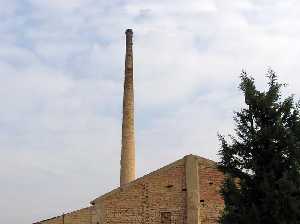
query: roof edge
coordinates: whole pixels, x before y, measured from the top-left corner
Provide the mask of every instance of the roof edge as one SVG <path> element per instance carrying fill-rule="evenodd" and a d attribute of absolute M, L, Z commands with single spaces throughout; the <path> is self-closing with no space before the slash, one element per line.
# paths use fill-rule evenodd
<path fill-rule="evenodd" d="M 51 220 L 60 218 L 64 216 L 69 215 L 73 213 L 75 213 L 86 209 L 90 209 L 93 207 L 91 206 L 87 206 L 89 207 L 79 208 L 81 209 L 76 209 L 76 210 L 65 213 L 62 214 L 51 218 L 46 219 L 32 223 L 33 224 L 41 224 L 42 222 L 49 221 Z"/>
<path fill-rule="evenodd" d="M 90 202 L 91 205 L 95 205 L 95 203 L 106 198 L 111 195 L 129 187 L 139 182 L 145 178 L 156 174 L 159 172 L 170 169 L 171 168 L 180 163 L 184 164 L 185 159 L 187 156 L 191 156 L 191 153 L 190 155 L 186 155 L 180 159 L 177 160 L 169 164 L 162 167 L 136 179 L 121 187 L 119 187 L 105 194 L 98 197 Z"/>
<path fill-rule="evenodd" d="M 111 195 L 129 187 L 137 183 L 145 178 L 149 176 L 155 175 L 157 173 L 162 171 L 163 170 L 167 170 L 181 162 L 184 164 L 185 158 L 191 156 L 197 159 L 200 163 L 205 161 L 207 163 L 210 165 L 215 166 L 217 166 L 217 162 L 214 161 L 197 155 L 189 154 L 182 157 L 182 158 L 175 161 L 169 164 L 162 167 L 136 179 L 121 187 L 119 187 L 108 192 L 98 197 L 91 201 L 90 202 L 91 205 L 95 205 L 95 203 L 106 198 Z"/>

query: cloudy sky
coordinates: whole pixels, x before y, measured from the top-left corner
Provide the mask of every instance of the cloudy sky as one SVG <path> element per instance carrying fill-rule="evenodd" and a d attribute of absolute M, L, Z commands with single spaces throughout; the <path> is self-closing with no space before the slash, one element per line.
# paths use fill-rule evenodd
<path fill-rule="evenodd" d="M 134 32 L 134 52 L 136 107 L 137 171 L 138 177 L 191 153 L 217 160 L 218 143 L 217 133 L 229 134 L 233 131 L 232 115 L 242 106 L 242 95 L 237 89 L 240 71 L 244 69 L 254 76 L 260 89 L 265 87 L 265 73 L 270 66 L 278 73 L 280 80 L 289 84 L 284 93 L 300 95 L 300 1 L 296 0 L 184 0 L 111 0 L 0 0 L 0 202 L 0 222 L 8 224 L 23 224 L 47 218 L 86 206 L 90 200 L 116 187 L 119 181 L 119 173 L 122 89 L 124 66 L 125 28 L 132 28 Z"/>

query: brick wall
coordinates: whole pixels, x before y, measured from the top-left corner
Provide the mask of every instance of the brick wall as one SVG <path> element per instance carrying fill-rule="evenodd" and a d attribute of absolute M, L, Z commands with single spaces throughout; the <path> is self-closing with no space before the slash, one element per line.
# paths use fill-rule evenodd
<path fill-rule="evenodd" d="M 200 216 L 201 224 L 216 224 L 220 215 L 220 214 L 224 207 L 223 199 L 219 192 L 224 180 L 224 173 L 219 170 L 214 162 L 204 159 L 200 159 L 198 165 L 199 165 L 198 170 L 199 180 L 200 202 Z"/>
<path fill-rule="evenodd" d="M 167 214 L 171 211 L 171 223 L 182 224 L 184 223 L 186 212 L 186 194 L 184 161 L 180 160 L 172 164 L 135 181 L 124 187 L 106 195 L 101 199 L 95 201 L 96 205 L 100 203 L 103 211 L 97 211 L 102 214 L 103 218 L 102 222 L 112 224 L 121 224 L 123 223 L 138 224 L 142 223 L 147 224 L 157 224 L 161 223 L 161 213 Z"/>
<path fill-rule="evenodd" d="M 94 207 L 87 207 L 64 215 L 56 217 L 46 220 L 35 223 L 36 224 L 94 224 L 93 217 L 95 214 Z"/>
<path fill-rule="evenodd" d="M 63 217 L 61 216 L 57 217 L 56 217 L 42 221 L 35 223 L 33 224 L 62 224 L 63 222 Z"/>
<path fill-rule="evenodd" d="M 159 224 L 163 223 L 170 224 L 187 224 L 187 215 L 190 214 L 187 210 L 187 192 L 199 192 L 192 200 L 189 209 L 196 212 L 191 214 L 195 219 L 195 223 L 208 224 L 217 224 L 218 219 L 224 206 L 223 200 L 219 192 L 224 179 L 224 174 L 219 170 L 214 162 L 203 158 L 191 155 L 193 159 L 190 161 L 195 161 L 190 168 L 198 171 L 189 173 L 189 183 L 186 187 L 187 169 L 186 168 L 187 157 L 151 173 L 124 186 L 116 189 L 98 198 L 93 201 L 94 206 L 89 207 L 47 220 L 35 224 L 141 224 Z M 189 186 L 192 182 L 194 186 Z"/>

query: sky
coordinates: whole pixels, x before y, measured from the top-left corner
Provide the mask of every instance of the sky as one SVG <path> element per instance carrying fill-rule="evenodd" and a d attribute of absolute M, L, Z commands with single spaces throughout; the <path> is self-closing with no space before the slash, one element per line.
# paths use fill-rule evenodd
<path fill-rule="evenodd" d="M 265 74 L 270 67 L 278 74 L 280 81 L 288 84 L 283 95 L 295 94 L 298 99 L 300 95 L 300 1 L 296 0 L 163 0 L 63 0 L 0 0 L 0 212 L 0 222 L 8 224 L 24 224 L 48 218 L 87 206 L 91 200 L 117 187 L 119 183 L 119 168 L 121 140 L 122 95 L 123 89 L 125 45 L 125 30 L 132 27 L 134 34 L 135 109 L 137 173 L 138 177 L 161 167 L 188 154 L 194 154 L 218 161 L 218 133 L 226 135 L 234 132 L 233 113 L 243 107 L 243 97 L 238 88 L 240 72 L 244 69 L 254 77 L 259 88 L 264 89 L 267 81 Z"/>

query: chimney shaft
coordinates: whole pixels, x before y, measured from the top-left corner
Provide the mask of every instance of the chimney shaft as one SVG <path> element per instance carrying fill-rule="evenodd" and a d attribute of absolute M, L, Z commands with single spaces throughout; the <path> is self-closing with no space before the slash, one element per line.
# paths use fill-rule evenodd
<path fill-rule="evenodd" d="M 133 75 L 133 62 L 132 43 L 132 39 L 133 33 L 131 29 L 127 29 L 125 33 L 126 33 L 126 45 L 125 68 L 124 93 L 123 100 L 123 109 L 122 132 L 122 138 L 121 159 L 120 182 L 120 187 L 134 180 L 135 178 L 135 148 L 134 125 L 134 98 Z"/>

